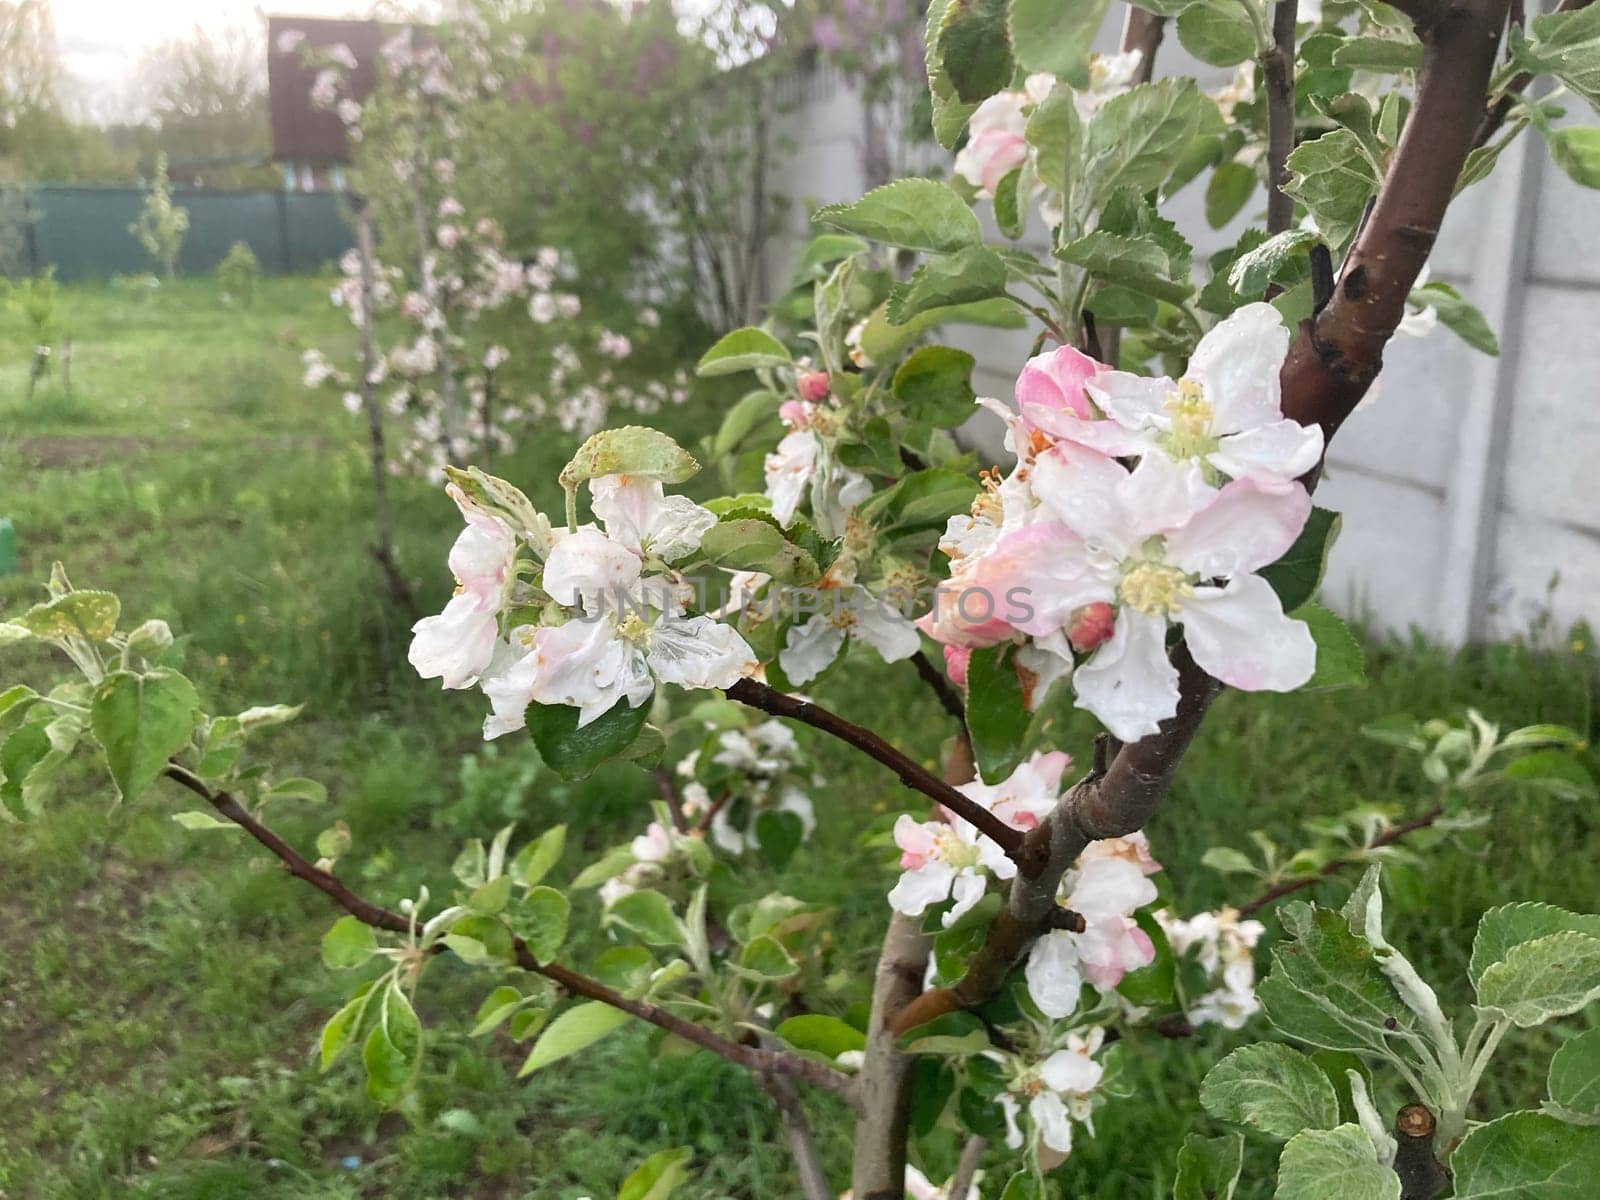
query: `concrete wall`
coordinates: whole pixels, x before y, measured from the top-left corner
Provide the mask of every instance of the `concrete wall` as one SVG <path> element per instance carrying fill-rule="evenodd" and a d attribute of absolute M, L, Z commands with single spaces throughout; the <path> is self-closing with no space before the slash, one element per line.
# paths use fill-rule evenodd
<path fill-rule="evenodd" d="M 1399 632 L 1415 628 L 1451 643 L 1518 635 L 1548 620 L 1560 631 L 1579 619 L 1600 620 L 1600 197 L 1574 184 L 1548 160 L 1541 138 L 1523 135 L 1492 178 L 1465 193 L 1451 210 L 1432 261 L 1432 279 L 1453 283 L 1482 310 L 1503 345 L 1499 359 L 1474 352 L 1442 326 L 1426 338 L 1396 338 L 1376 390 L 1333 441 L 1319 502 L 1346 514 L 1324 593 L 1330 604 Z M 774 242 L 771 279 L 782 282 L 804 231 L 805 210 L 815 203 L 854 199 L 863 189 L 863 112 L 848 84 L 825 67 L 791 83 L 796 104 L 784 131 L 794 144 L 774 183 L 802 201 L 788 230 Z M 1032 333 L 957 328 L 945 336 L 977 355 L 979 391 L 1005 397 L 1029 348 Z M 1196 259 L 1236 239 L 1246 220 L 1213 232 L 1203 219 L 1203 181 L 1174 197 L 1166 212 L 1196 244 Z M 1170 69 L 1194 71 L 1206 87 L 1223 84 L 1228 73 L 1188 62 L 1170 38 L 1160 53 Z M 901 152 L 904 167 L 948 171 L 950 155 L 936 147 Z M 963 431 L 979 444 L 998 450 L 997 428 L 982 419 Z M 1035 218 L 1025 240 L 1042 248 L 1044 234 Z"/>

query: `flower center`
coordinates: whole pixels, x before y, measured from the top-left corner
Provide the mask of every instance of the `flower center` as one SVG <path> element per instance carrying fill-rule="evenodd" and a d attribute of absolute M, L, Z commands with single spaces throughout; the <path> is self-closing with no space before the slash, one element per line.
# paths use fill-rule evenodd
<path fill-rule="evenodd" d="M 1194 592 L 1185 572 L 1164 562 L 1145 559 L 1135 562 L 1125 570 L 1119 588 L 1119 594 L 1123 603 L 1141 613 L 1152 616 L 1171 616 L 1180 609 L 1183 601 Z"/>
<path fill-rule="evenodd" d="M 976 867 L 979 862 L 978 848 L 963 841 L 952 827 L 943 826 L 934 833 L 934 856 L 941 861 L 955 868 Z"/>
<path fill-rule="evenodd" d="M 617 636 L 623 640 L 642 647 L 648 642 L 651 630 L 651 626 L 637 613 L 632 613 L 617 625 Z"/>
<path fill-rule="evenodd" d="M 1186 378 L 1179 381 L 1177 388 L 1168 394 L 1164 407 L 1171 421 L 1171 429 L 1164 439 L 1167 448 L 1174 458 L 1181 459 L 1203 456 L 1216 448 L 1217 440 L 1212 431 L 1214 411 L 1199 384 Z"/>

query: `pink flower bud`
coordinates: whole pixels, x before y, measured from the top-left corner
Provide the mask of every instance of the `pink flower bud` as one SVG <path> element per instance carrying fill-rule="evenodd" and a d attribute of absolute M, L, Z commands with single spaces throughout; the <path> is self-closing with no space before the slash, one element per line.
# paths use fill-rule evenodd
<path fill-rule="evenodd" d="M 815 370 L 803 370 L 798 373 L 796 383 L 798 393 L 802 399 L 814 403 L 821 402 L 829 395 L 830 379 L 827 371 Z"/>
<path fill-rule="evenodd" d="M 945 644 L 942 648 L 947 672 L 952 682 L 959 687 L 966 687 L 972 647 Z"/>
<path fill-rule="evenodd" d="M 1111 637 L 1114 629 L 1114 611 L 1109 603 L 1097 602 L 1079 608 L 1071 614 L 1067 628 L 1067 635 L 1072 647 L 1081 652 L 1090 652 Z"/>

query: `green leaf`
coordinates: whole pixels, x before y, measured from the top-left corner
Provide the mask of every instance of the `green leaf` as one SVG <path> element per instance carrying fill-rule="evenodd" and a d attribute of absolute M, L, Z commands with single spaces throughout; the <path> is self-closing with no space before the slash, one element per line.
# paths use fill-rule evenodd
<path fill-rule="evenodd" d="M 977 216 L 948 185 L 930 179 L 906 178 L 875 189 L 853 203 L 826 206 L 818 210 L 814 220 L 892 246 L 935 253 L 950 253 L 982 243 L 981 229 Z"/>
<path fill-rule="evenodd" d="M 710 454 L 713 459 L 721 458 L 737 449 L 752 432 L 763 425 L 776 420 L 781 398 L 774 392 L 757 390 L 748 393 L 728 410 L 712 442 Z"/>
<path fill-rule="evenodd" d="M 1587 1123 L 1600 1122 L 1600 1029 L 1591 1029 L 1573 1038 L 1558 1049 L 1550 1064 L 1548 1085 L 1551 1102 L 1564 1114 L 1584 1118 Z"/>
<path fill-rule="evenodd" d="M 360 1027 L 370 996 L 372 985 L 363 986 L 350 1001 L 343 1006 L 328 1020 L 320 1034 L 319 1043 L 320 1070 L 326 1071 L 339 1056 L 352 1044 L 359 1032 Z"/>
<path fill-rule="evenodd" d="M 1552 13 L 1534 18 L 1529 25 L 1530 39 L 1519 56 L 1527 69 L 1554 74 L 1600 111 L 1600 10 L 1590 5 L 1577 10 Z"/>
<path fill-rule="evenodd" d="M 860 510 L 860 517 L 880 530 L 902 535 L 918 530 L 943 529 L 950 516 L 969 510 L 979 486 L 965 473 L 947 468 L 933 468 L 905 474 L 896 484 L 871 498 Z"/>
<path fill-rule="evenodd" d="M 1338 513 L 1315 506 L 1301 532 L 1289 549 L 1280 559 L 1258 572 L 1274 588 L 1286 612 L 1297 610 L 1313 598 L 1323 577 L 1330 552 L 1340 532 L 1341 518 Z"/>
<path fill-rule="evenodd" d="M 376 938 L 372 929 L 352 915 L 347 915 L 336 921 L 323 937 L 321 945 L 322 961 L 331 969 L 339 970 L 352 968 L 362 964 L 375 953 L 377 946 Z"/>
<path fill-rule="evenodd" d="M 254 706 L 238 713 L 233 719 L 237 721 L 239 729 L 246 733 L 259 729 L 284 724 L 294 720 L 303 712 L 304 705 L 276 705 Z"/>
<path fill-rule="evenodd" d="M 565 846 L 566 824 L 561 824 L 551 828 L 523 847 L 510 864 L 509 872 L 514 881 L 522 886 L 531 887 L 539 883 L 560 859 Z"/>
<path fill-rule="evenodd" d="M 1257 50 L 1255 29 L 1243 4 L 1238 0 L 1199 0 L 1184 9 L 1176 21 L 1179 39 L 1184 48 L 1203 62 L 1214 66 L 1229 67 L 1255 57 Z"/>
<path fill-rule="evenodd" d="M 114 633 L 120 612 L 120 601 L 113 593 L 101 591 L 73 591 L 48 602 L 36 605 L 10 623 L 20 627 L 39 638 L 59 640 L 71 637 L 82 637 L 92 641 L 104 641 Z"/>
<path fill-rule="evenodd" d="M 503 985 L 492 990 L 477 1010 L 471 1036 L 482 1036 L 500 1025 L 514 1013 L 523 1007 L 527 999 L 515 987 Z"/>
<path fill-rule="evenodd" d="M 1534 902 L 1523 902 L 1496 907 L 1482 914 L 1475 936 L 1468 969 L 1469 976 L 1475 988 L 1480 986 L 1487 970 L 1494 965 L 1505 961 L 1512 949 L 1525 943 L 1560 932 L 1570 931 L 1600 938 L 1600 916 L 1574 913 L 1551 905 Z"/>
<path fill-rule="evenodd" d="M 1339 1124 L 1339 1102 L 1330 1078 L 1306 1056 L 1280 1043 L 1260 1043 L 1236 1049 L 1208 1072 L 1201 1086 L 1200 1103 L 1212 1116 L 1246 1126 L 1280 1139 L 1290 1138 L 1306 1129 L 1330 1130 Z"/>
<path fill-rule="evenodd" d="M 1010 40 L 1017 63 L 1024 71 L 1049 73 L 1081 87 L 1088 82 L 1088 60 L 1092 42 L 1104 19 L 1109 0 L 1073 0 L 1069 4 L 1058 0 L 1012 0 L 1010 11 Z"/>
<path fill-rule="evenodd" d="M 814 582 L 821 575 L 821 568 L 808 551 L 791 541 L 771 517 L 740 516 L 721 520 L 706 532 L 701 541 L 700 552 L 708 563 L 730 570 L 753 570 L 763 572 L 782 582 L 802 585 Z"/>
<path fill-rule="evenodd" d="M 648 715 L 648 702 L 633 708 L 625 698 L 584 727 L 579 727 L 579 710 L 572 706 L 531 704 L 526 713 L 527 727 L 541 756 L 547 765 L 567 779 L 585 778 L 606 761 L 624 755 L 639 736 Z"/>
<path fill-rule="evenodd" d="M 933 132 L 940 145 L 947 149 L 955 149 L 978 103 L 960 100 L 954 83 L 943 65 L 941 40 L 945 16 L 952 0 L 932 0 L 928 7 L 925 29 L 925 66 L 931 99 Z"/>
<path fill-rule="evenodd" d="M 1287 1143 L 1280 1158 L 1275 1200 L 1372 1200 L 1400 1200 L 1402 1190 L 1399 1175 L 1380 1162 L 1370 1137 L 1358 1125 L 1346 1124 L 1331 1130 L 1308 1130 L 1297 1135 Z"/>
<path fill-rule="evenodd" d="M 1178 1155 L 1173 1200 L 1233 1200 L 1243 1165 L 1243 1137 L 1237 1132 L 1214 1138 L 1206 1138 L 1196 1133 L 1189 1133 Z"/>
<path fill-rule="evenodd" d="M 892 325 L 887 318 L 887 304 L 880 305 L 868 318 L 861 336 L 861 350 L 873 363 L 884 363 L 892 361 L 921 335 L 938 326 L 948 324 L 968 324 L 1001 328 L 1022 328 L 1027 320 L 1012 300 L 1002 298 L 928 311 L 917 315 L 902 325 Z"/>
<path fill-rule="evenodd" d="M 742 975 L 761 981 L 779 981 L 790 977 L 799 971 L 799 965 L 783 944 L 771 935 L 763 934 L 753 939 L 744 946 L 735 969 Z"/>
<path fill-rule="evenodd" d="M 932 258 L 920 265 L 907 282 L 895 284 L 890 293 L 886 313 L 891 324 L 902 325 L 918 314 L 941 308 L 982 301 L 1004 295 L 1008 275 L 1004 263 L 994 251 L 984 246 L 972 246 L 948 255 Z"/>
<path fill-rule="evenodd" d="M 1291 904 L 1282 910 L 1282 921 L 1292 940 L 1274 947 L 1272 970 L 1257 992 L 1268 1017 L 1283 1034 L 1312 1046 L 1404 1059 L 1406 1038 L 1416 1020 L 1414 1014 L 1399 1000 L 1365 939 L 1356 936 L 1340 912 Z"/>
<path fill-rule="evenodd" d="M 763 329 L 752 327 L 746 327 L 729 332 L 703 354 L 696 367 L 696 373 L 702 377 L 722 375 L 757 369 L 790 365 L 792 360 L 788 350 L 779 340 Z"/>
<path fill-rule="evenodd" d="M 242 832 L 242 828 L 233 822 L 223 819 L 205 811 L 194 810 L 175 813 L 171 819 L 182 828 L 189 831 L 227 831 Z"/>
<path fill-rule="evenodd" d="M 938 40 L 938 50 L 944 72 L 961 101 L 978 102 L 1008 86 L 1015 71 L 1007 22 L 1009 0 L 952 0 L 944 9 Z"/>
<path fill-rule="evenodd" d="M 1023 690 L 1012 659 L 1013 647 L 1008 644 L 974 649 L 969 662 L 968 675 L 967 725 L 979 774 L 985 782 L 992 784 L 1009 777 L 1020 760 L 1029 721 Z"/>
<path fill-rule="evenodd" d="M 758 844 L 768 864 L 775 870 L 784 869 L 804 838 L 804 824 L 796 814 L 787 811 L 769 810 L 758 814 L 755 823 L 755 831 Z"/>
<path fill-rule="evenodd" d="M 1141 85 L 1108 101 L 1091 120 L 1085 139 L 1085 175 L 1089 202 L 1099 203 L 1120 187 L 1127 187 L 1143 192 L 1158 188 L 1171 172 L 1194 137 L 1210 124 L 1221 124 L 1215 103 L 1200 93 L 1193 79 L 1183 78 Z"/>
<path fill-rule="evenodd" d="M 1570 1125 L 1539 1112 L 1517 1112 L 1472 1129 L 1450 1158 L 1455 1200 L 1589 1200 L 1594 1194 L 1595 1179 L 1600 1178 L 1600 1128 Z"/>
<path fill-rule="evenodd" d="M 990 1047 L 990 1039 L 984 1022 L 974 1014 L 966 1011 L 958 1011 L 946 1014 L 908 1031 L 900 1039 L 901 1048 L 910 1054 L 931 1054 L 965 1056 L 977 1054 Z"/>
<path fill-rule="evenodd" d="M 409 1001 L 399 987 L 391 983 L 384 991 L 380 1000 L 379 1019 L 368 1036 L 363 1051 L 363 1062 L 367 1072 L 367 1089 L 369 1097 L 379 1104 L 391 1106 L 397 1103 L 409 1089 L 421 1061 L 422 1040 L 420 1024 Z"/>
<path fill-rule="evenodd" d="M 1600 996 L 1600 937 L 1565 930 L 1512 947 L 1501 961 L 1487 967 L 1477 985 L 1478 1005 L 1502 1011 L 1516 1026 L 1528 1028 L 1577 1011 Z"/>
<path fill-rule="evenodd" d="M 1126 287 L 1174 304 L 1183 304 L 1194 291 L 1188 278 L 1175 278 L 1172 264 L 1164 250 L 1152 240 L 1132 238 L 1097 230 L 1058 249 L 1057 256 L 1063 260 L 1083 267 L 1097 278 Z"/>
<path fill-rule="evenodd" d="M 1304 204 L 1315 220 L 1320 231 L 1336 254 L 1349 242 L 1361 218 L 1367 202 L 1377 192 L 1378 178 L 1356 135 L 1348 129 L 1340 128 L 1331 131 L 1312 141 L 1303 142 L 1292 151 L 1287 160 L 1290 177 L 1284 191 Z"/>
<path fill-rule="evenodd" d="M 940 428 L 951 428 L 964 422 L 973 415 L 976 394 L 970 382 L 976 361 L 970 353 L 947 346 L 928 346 L 917 349 L 903 362 L 893 377 L 892 390 L 909 420 L 930 424 Z"/>
<path fill-rule="evenodd" d="M 91 708 L 91 725 L 104 750 L 109 768 L 122 800 L 133 801 L 164 771 L 169 757 L 185 747 L 194 731 L 200 701 L 191 683 L 183 676 L 163 668 L 141 675 L 121 669 L 107 674 L 96 688 Z"/>
<path fill-rule="evenodd" d="M 1569 127 L 1547 131 L 1546 138 L 1552 160 L 1575 182 L 1585 187 L 1600 188 L 1600 128 L 1586 127 Z"/>
<path fill-rule="evenodd" d="M 1594 779 L 1580 758 L 1567 750 L 1548 748 L 1526 754 L 1508 763 L 1501 773 L 1506 779 L 1541 790 L 1559 799 L 1570 801 L 1591 800 L 1598 796 Z"/>
<path fill-rule="evenodd" d="M 699 463 L 669 436 L 655 429 L 635 426 L 621 426 L 596 433 L 583 443 L 558 476 L 562 487 L 570 493 L 586 480 L 616 474 L 625 474 L 659 480 L 668 484 L 682 483 L 699 471 Z"/>
<path fill-rule="evenodd" d="M 1488 355 L 1499 355 L 1498 341 L 1479 310 L 1462 298 L 1459 292 L 1449 284 L 1440 282 L 1425 285 L 1412 291 L 1411 298 L 1417 303 L 1433 307 L 1438 314 L 1439 320 L 1471 346 Z"/>
<path fill-rule="evenodd" d="M 519 1077 L 524 1077 L 552 1063 L 593 1045 L 628 1021 L 630 1014 L 599 1001 L 592 1001 L 576 1005 L 561 1013 L 542 1033 L 519 1072 Z"/>
<path fill-rule="evenodd" d="M 1316 665 L 1312 677 L 1303 687 L 1307 690 L 1329 690 L 1346 687 L 1364 687 L 1367 683 L 1364 650 L 1361 644 L 1338 615 L 1316 603 L 1307 603 L 1290 613 L 1291 618 L 1305 622 L 1316 644 Z"/>
<path fill-rule="evenodd" d="M 799 1049 L 821 1054 L 830 1059 L 836 1058 L 841 1053 L 864 1050 L 866 1043 L 865 1034 L 839 1018 L 823 1014 L 806 1014 L 786 1019 L 775 1030 L 778 1037 Z"/>
<path fill-rule="evenodd" d="M 1208 224 L 1213 228 L 1220 228 L 1229 223 L 1244 207 L 1256 190 L 1258 178 L 1254 169 L 1241 163 L 1229 161 L 1221 164 L 1215 168 L 1208 183 L 1205 198 L 1205 213 Z"/>
<path fill-rule="evenodd" d="M 796 285 L 825 277 L 830 274 L 832 265 L 841 260 L 870 252 L 871 246 L 864 240 L 847 234 L 821 233 L 812 237 L 802 252 L 793 272 L 793 277 Z"/>
<path fill-rule="evenodd" d="M 670 901 L 659 892 L 651 889 L 639 889 L 620 898 L 606 910 L 606 923 L 620 925 L 647 944 L 683 946 L 687 939 L 686 929 L 674 912 Z"/>
<path fill-rule="evenodd" d="M 1028 214 L 1027 205 L 1023 203 L 1020 191 L 1024 169 L 1019 168 L 1006 173 L 994 189 L 993 207 L 996 223 L 1003 236 L 1013 240 L 1020 239 L 1024 233 Z M 1031 169 L 1027 172 L 1032 179 Z"/>
<path fill-rule="evenodd" d="M 1237 257 L 1228 270 L 1227 279 L 1229 286 L 1242 297 L 1249 300 L 1260 299 L 1285 266 L 1303 249 L 1319 240 L 1317 234 L 1304 229 L 1292 229 L 1274 235 L 1259 245 Z"/>
<path fill-rule="evenodd" d="M 694 1155 L 690 1147 L 680 1147 L 660 1151 L 650 1156 L 625 1179 L 617 1195 L 617 1200 L 666 1200 L 688 1176 L 688 1165 Z"/>
<path fill-rule="evenodd" d="M 277 781 L 265 794 L 264 799 L 296 799 L 319 803 L 326 802 L 328 795 L 326 786 L 313 779 L 301 777 L 293 777 Z"/>
<path fill-rule="evenodd" d="M 1038 177 L 1057 193 L 1064 189 L 1069 172 L 1076 172 L 1079 167 L 1079 152 L 1083 139 L 1083 122 L 1077 110 L 1074 93 L 1070 87 L 1058 84 L 1028 117 L 1025 129 L 1025 140 L 1035 151 L 1035 161 Z"/>
<path fill-rule="evenodd" d="M 1398 32 L 1397 36 L 1357 36 L 1344 39 L 1333 51 L 1332 62 L 1335 67 L 1389 73 L 1398 73 L 1415 69 L 1421 65 L 1423 50 L 1420 40 L 1408 32 Z"/>
<path fill-rule="evenodd" d="M 566 940 L 571 906 L 565 895 L 556 889 L 546 886 L 535 886 L 513 913 L 512 922 L 517 933 L 522 936 L 534 958 L 542 964 L 552 961 Z"/>

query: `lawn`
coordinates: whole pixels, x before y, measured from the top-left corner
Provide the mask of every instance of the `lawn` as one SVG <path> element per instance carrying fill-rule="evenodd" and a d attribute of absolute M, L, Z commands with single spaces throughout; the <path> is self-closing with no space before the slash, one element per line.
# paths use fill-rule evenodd
<path fill-rule="evenodd" d="M 315 1034 L 352 985 L 321 966 L 316 943 L 334 915 L 320 899 L 225 833 L 186 833 L 169 819 L 185 802 L 165 792 L 116 811 L 102 780 L 86 773 L 62 788 L 49 812 L 0 840 L 0 1197 L 601 1198 L 652 1150 L 688 1144 L 696 1154 L 685 1198 L 769 1200 L 797 1195 L 778 1125 L 762 1092 L 721 1059 L 662 1055 L 653 1031 L 631 1028 L 576 1059 L 519 1081 L 524 1047 L 466 1035 L 486 984 L 444 959 L 431 968 L 421 994 L 431 1041 L 418 1099 L 403 1115 L 378 1112 L 349 1062 L 320 1075 L 314 1061 Z M 405 665 L 406 621 L 388 610 L 366 543 L 370 516 L 362 428 L 327 395 L 301 388 L 299 354 L 309 344 L 347 352 L 353 335 L 318 279 L 268 279 L 252 307 L 223 306 L 213 280 L 184 280 L 146 296 L 95 284 L 63 289 L 74 346 L 71 395 L 54 376 L 25 404 L 26 334 L 13 316 L 0 316 L 0 509 L 16 526 L 21 569 L 0 579 L 0 613 L 29 603 L 56 558 L 79 584 L 120 591 L 127 614 L 167 618 L 213 712 L 272 702 L 305 702 L 306 716 L 260 743 L 277 770 L 327 782 L 329 805 L 283 812 L 281 829 L 304 846 L 336 818 L 349 824 L 355 848 L 339 867 L 360 889 L 391 905 L 424 882 L 444 895 L 458 844 L 514 820 L 528 833 L 565 820 L 571 830 L 559 877 L 641 828 L 654 787 L 646 776 L 615 767 L 579 785 L 558 782 L 525 741 L 479 742 L 480 704 L 418 680 Z M 1363 724 L 1393 713 L 1460 716 L 1469 705 L 1510 724 L 1557 720 L 1592 731 L 1596 660 L 1582 631 L 1546 646 L 1500 645 L 1453 656 L 1419 642 L 1371 644 L 1366 690 L 1283 697 L 1225 695 L 1150 834 L 1173 906 L 1185 912 L 1247 897 L 1199 862 L 1206 849 L 1263 830 L 1287 848 L 1302 843 L 1299 822 L 1368 801 L 1416 812 L 1431 791 L 1412 761 L 1358 733 Z M 1463 971 L 1477 914 L 1507 899 L 1538 899 L 1591 911 L 1600 892 L 1600 832 L 1591 810 L 1506 791 L 1490 824 L 1431 850 L 1429 869 L 1392 872 L 1392 934 L 1458 1010 L 1467 1000 Z M 830 1002 L 840 1011 L 865 996 L 891 876 L 859 838 L 867 823 L 910 802 L 890 776 L 803 731 L 801 737 L 829 780 L 818 834 L 786 868 L 752 884 L 836 906 Z M 1170 1196 L 1172 1160 L 1187 1131 L 1212 1128 L 1193 1098 L 1206 1066 L 1250 1032 L 1173 1041 L 1141 1036 L 1127 1046 L 1137 1098 L 1107 1107 L 1062 1172 L 1067 1194 L 1118 1200 Z M 909 667 L 866 664 L 818 697 L 859 721 L 892 711 L 911 751 L 932 763 L 949 724 Z M 459 519 L 437 488 L 402 478 L 394 488 L 401 562 L 429 611 L 449 593 L 444 556 Z M 1488 1104 L 1537 1106 L 1548 1048 L 1556 1033 L 1534 1031 L 1502 1053 Z M 549 436 L 496 467 L 550 507 L 571 440 Z M 824 1158 L 841 1188 L 847 1175 L 846 1114 L 819 1101 Z M 713 428 L 722 392 L 705 392 L 669 419 L 686 442 Z M 1248 1196 L 1271 1194 L 1266 1144 L 1253 1154 Z M 12 656 L 0 683 L 37 674 L 38 662 Z M 1081 756 L 1088 726 L 1069 720 L 1061 738 Z M 602 942 L 592 931 L 575 946 L 580 958 Z M 1348 882 L 1326 884 L 1323 899 L 1341 899 Z M 574 925 L 594 930 L 592 899 Z"/>

